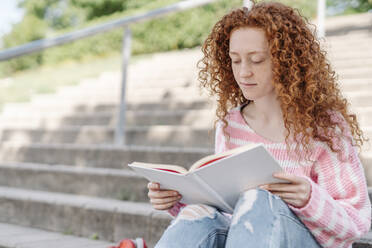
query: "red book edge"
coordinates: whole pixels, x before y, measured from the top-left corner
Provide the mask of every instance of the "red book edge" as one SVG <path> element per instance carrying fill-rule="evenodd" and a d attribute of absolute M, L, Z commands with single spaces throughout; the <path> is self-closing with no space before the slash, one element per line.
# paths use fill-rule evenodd
<path fill-rule="evenodd" d="M 219 157 L 215 159 L 208 161 L 198 167 L 198 169 L 207 165 L 211 163 L 221 159 L 227 157 L 228 155 L 220 157 Z M 174 170 L 159 168 L 154 168 L 156 169 L 170 172 L 174 173 L 183 174 L 179 172 Z"/>

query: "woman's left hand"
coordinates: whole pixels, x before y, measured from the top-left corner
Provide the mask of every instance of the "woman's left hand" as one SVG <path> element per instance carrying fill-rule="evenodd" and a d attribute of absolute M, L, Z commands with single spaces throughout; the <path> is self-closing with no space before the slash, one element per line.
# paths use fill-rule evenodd
<path fill-rule="evenodd" d="M 311 186 L 309 182 L 304 178 L 289 174 L 279 173 L 273 173 L 273 177 L 280 179 L 284 179 L 289 181 L 292 183 L 276 183 L 261 185 L 260 188 L 267 190 L 276 195 L 281 197 L 282 200 L 291 205 L 298 208 L 304 207 L 307 203 L 310 198 L 311 192 Z"/>

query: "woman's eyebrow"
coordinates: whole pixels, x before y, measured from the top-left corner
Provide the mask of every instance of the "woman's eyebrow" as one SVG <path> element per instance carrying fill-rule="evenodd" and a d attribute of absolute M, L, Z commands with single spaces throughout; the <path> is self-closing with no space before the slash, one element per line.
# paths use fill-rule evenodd
<path fill-rule="evenodd" d="M 266 51 L 250 51 L 252 52 L 248 52 L 247 54 L 262 53 L 266 53 Z M 239 53 L 234 51 L 231 51 L 230 49 L 229 54 L 234 54 L 239 55 Z"/>

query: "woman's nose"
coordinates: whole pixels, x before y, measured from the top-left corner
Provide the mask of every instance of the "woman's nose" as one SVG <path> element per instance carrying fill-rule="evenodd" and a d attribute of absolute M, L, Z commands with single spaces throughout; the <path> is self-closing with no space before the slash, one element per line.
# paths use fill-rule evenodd
<path fill-rule="evenodd" d="M 240 70 L 240 77 L 243 78 L 248 78 L 252 76 L 253 74 L 252 70 L 249 67 L 243 66 L 242 67 Z"/>

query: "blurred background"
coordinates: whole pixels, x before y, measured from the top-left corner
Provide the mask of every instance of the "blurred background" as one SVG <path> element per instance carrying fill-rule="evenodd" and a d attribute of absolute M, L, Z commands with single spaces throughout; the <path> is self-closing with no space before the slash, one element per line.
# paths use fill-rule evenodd
<path fill-rule="evenodd" d="M 144 0 L 15 0 L 9 0 L 0 2 L 0 50 L 27 43 L 36 40 L 59 35 L 138 13 L 142 13 L 177 2 L 177 0 L 160 0 L 156 1 Z M 0 63 L 0 78 L 12 78 L 13 83 L 8 86 L 9 80 L 0 84 L 5 85 L 0 94 L 0 108 L 5 102 L 14 101 L 21 101 L 30 99 L 30 94 L 51 92 L 60 85 L 77 83 L 81 77 L 97 75 L 98 69 L 70 71 L 73 75 L 60 82 L 60 77 L 54 77 L 55 82 L 51 85 L 47 73 L 41 76 L 39 72 L 41 66 L 47 70 L 58 65 L 58 71 L 63 68 L 67 70 L 67 64 L 75 63 L 90 64 L 100 67 L 105 66 L 101 71 L 119 68 L 121 45 L 123 33 L 121 29 L 116 29 L 110 32 L 98 35 L 59 47 L 48 49 L 42 52 Z M 133 33 L 132 55 L 138 55 L 200 46 L 215 21 L 230 9 L 241 5 L 243 1 L 237 0 L 226 1 L 222 0 L 206 6 L 190 10 L 147 22 L 132 25 Z M 367 12 L 371 10 L 372 0 L 327 0 L 326 14 L 328 17 Z M 317 1 L 293 0 L 281 0 L 286 4 L 298 8 L 303 15 L 310 19 L 315 19 L 317 12 Z M 22 85 L 22 75 L 28 71 L 27 78 L 39 75 L 38 83 L 30 83 L 28 78 L 27 91 Z M 18 93 L 18 88 L 24 89 Z"/>
<path fill-rule="evenodd" d="M 127 164 L 136 161 L 181 165 L 187 167 L 197 160 L 214 152 L 214 102 L 198 87 L 196 63 L 202 57 L 200 47 L 217 20 L 232 9 L 243 6 L 243 0 L 188 1 L 162 0 L 4 0 L 0 2 L 0 247 L 12 248 L 51 247 L 109 247 L 124 238 L 143 237 L 152 248 L 171 221 L 166 213 L 152 209 L 147 197 L 146 180 L 129 170 Z M 286 4 L 298 9 L 300 13 L 318 27 L 318 36 L 337 75 L 341 90 L 350 103 L 350 110 L 356 113 L 365 136 L 372 138 L 372 0 L 281 0 Z M 146 20 L 125 25 L 62 45 L 10 59 L 9 55 L 26 47 L 43 47 L 56 41 L 56 37 L 76 36 L 80 32 L 88 33 L 100 26 L 140 17 L 148 16 Z M 371 198 L 372 192 L 372 154 L 370 143 L 366 143 L 360 153 Z M 367 237 L 352 247 L 371 247 L 372 239 Z M 171 9 L 168 14 L 153 18 L 156 13 Z M 190 8 L 189 2 L 204 2 Z"/>

